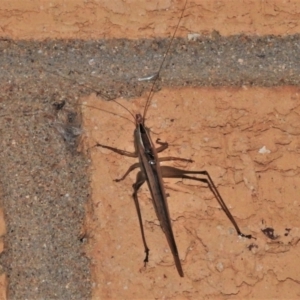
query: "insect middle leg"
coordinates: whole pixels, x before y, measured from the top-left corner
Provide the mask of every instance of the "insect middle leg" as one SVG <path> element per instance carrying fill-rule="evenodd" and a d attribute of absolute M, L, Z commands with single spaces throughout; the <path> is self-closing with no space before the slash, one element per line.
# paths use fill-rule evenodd
<path fill-rule="evenodd" d="M 124 155 L 130 157 L 138 157 L 137 153 L 135 152 L 131 152 L 123 150 L 113 147 L 105 145 L 98 143 L 94 146 L 99 147 L 100 147 L 111 150 L 112 151 L 121 155 Z M 160 147 L 156 148 L 157 153 L 161 152 L 168 148 L 168 143 L 166 142 L 160 142 L 160 139 L 157 139 L 156 142 L 157 144 L 161 145 Z"/>
<path fill-rule="evenodd" d="M 131 152 L 119 149 L 114 147 L 108 146 L 101 144 L 97 143 L 96 146 L 111 150 L 112 151 L 121 155 L 127 156 L 129 157 L 133 157 L 135 158 L 139 156 L 134 152 Z M 119 179 L 115 179 L 114 181 L 118 182 L 124 180 L 130 172 L 139 167 L 139 163 L 134 163 L 136 164 L 131 165 L 124 175 Z"/>
<path fill-rule="evenodd" d="M 124 155 L 130 157 L 138 157 L 137 153 L 123 150 L 113 147 L 104 145 L 97 142 L 96 147 L 100 147 L 111 150 L 112 151 L 121 155 Z M 140 167 L 140 163 L 136 163 L 132 165 L 131 165 L 122 177 L 114 180 L 114 181 L 119 182 L 125 179 L 129 173 L 139 167 Z M 170 157 L 166 157 L 160 158 L 158 160 L 159 162 L 168 161 L 173 161 L 178 160 L 176 161 L 194 162 L 192 161 L 194 160 L 168 156 Z M 167 148 L 168 148 L 168 143 L 166 142 L 160 142 L 160 139 L 157 139 L 156 142 L 162 146 L 156 149 L 157 152 L 161 152 Z"/>
<path fill-rule="evenodd" d="M 140 163 L 136 163 L 132 165 L 131 165 L 122 177 L 117 179 L 114 179 L 115 182 L 119 182 L 123 180 L 127 177 L 130 172 L 139 167 L 140 167 Z M 159 162 L 166 161 L 178 161 L 193 162 L 193 160 L 181 158 L 175 157 L 163 157 L 158 159 Z"/>

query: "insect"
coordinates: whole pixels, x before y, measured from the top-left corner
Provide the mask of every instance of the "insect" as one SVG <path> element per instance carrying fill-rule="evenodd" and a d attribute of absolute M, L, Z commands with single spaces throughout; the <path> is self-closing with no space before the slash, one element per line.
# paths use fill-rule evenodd
<path fill-rule="evenodd" d="M 169 147 L 167 142 L 161 142 L 158 138 L 155 143 L 159 145 L 157 149 L 151 138 L 149 130 L 145 124 L 146 115 L 154 93 L 154 88 L 167 56 L 169 52 L 187 4 L 186 1 L 177 25 L 157 74 L 139 79 L 141 81 L 154 80 L 144 108 L 144 112 L 134 115 L 130 112 L 135 124 L 134 139 L 136 152 L 132 153 L 99 143 L 96 146 L 108 149 L 122 155 L 138 158 L 139 162 L 132 165 L 124 175 L 115 181 L 119 182 L 125 179 L 130 172 L 136 169 L 141 168 L 137 175 L 137 179 L 133 186 L 133 196 L 138 216 L 142 238 L 146 255 L 144 261 L 146 265 L 149 259 L 149 248 L 146 241 L 140 209 L 138 196 L 138 192 L 142 185 L 147 182 L 151 194 L 154 207 L 162 229 L 166 237 L 174 259 L 177 270 L 180 276 L 184 276 L 178 251 L 172 228 L 167 200 L 167 196 L 164 187 L 163 178 L 181 178 L 203 182 L 207 185 L 234 226 L 238 235 L 251 239 L 251 235 L 246 235 L 241 232 L 236 222 L 218 191 L 211 177 L 207 171 L 189 171 L 167 166 L 160 166 L 160 162 L 176 160 L 179 161 L 192 162 L 192 160 L 183 158 L 173 157 L 158 157 L 158 153 L 162 152 Z M 67 109 L 63 113 L 59 111 L 63 108 L 64 102 L 55 106 L 59 114 L 54 126 L 68 143 L 74 144 L 76 139 L 82 132 L 81 128 L 77 123 L 72 114 Z M 194 175 L 203 175 L 204 178 L 198 178 Z M 114 101 L 119 105 L 128 110 L 119 103 Z M 47 72 L 57 74 L 48 70 Z"/>
<path fill-rule="evenodd" d="M 144 264 L 146 265 L 149 259 L 149 248 L 146 241 L 142 218 L 139 204 L 138 193 L 141 186 L 146 182 L 149 188 L 156 214 L 167 240 L 172 253 L 179 276 L 183 277 L 184 275 L 179 255 L 172 228 L 167 200 L 167 196 L 164 187 L 163 178 L 177 178 L 188 179 L 202 182 L 207 184 L 222 208 L 234 226 L 238 235 L 247 238 L 251 238 L 251 235 L 246 235 L 242 233 L 220 194 L 217 189 L 211 177 L 207 171 L 189 171 L 167 166 L 161 166 L 159 162 L 177 160 L 181 161 L 192 162 L 192 160 L 178 157 L 158 157 L 158 153 L 162 152 L 169 147 L 167 142 L 161 142 L 159 138 L 154 143 L 151 138 L 149 129 L 145 126 L 145 120 L 148 108 L 149 108 L 154 91 L 155 84 L 158 78 L 166 57 L 169 52 L 175 35 L 183 15 L 187 2 L 186 1 L 180 18 L 172 38 L 159 69 L 157 76 L 150 76 L 144 80 L 154 79 L 150 92 L 145 105 L 143 113 L 138 113 L 135 115 L 125 107 L 116 101 L 115 102 L 129 112 L 134 119 L 135 126 L 134 135 L 134 142 L 135 152 L 130 152 L 126 151 L 99 143 L 95 146 L 108 149 L 121 155 L 138 158 L 139 162 L 132 164 L 123 176 L 115 181 L 119 182 L 125 179 L 129 173 L 136 169 L 140 169 L 137 174 L 136 181 L 133 185 L 133 197 L 137 212 L 145 254 Z M 202 175 L 204 178 L 199 178 L 194 175 Z M 155 144 L 159 145 L 156 149 Z"/>

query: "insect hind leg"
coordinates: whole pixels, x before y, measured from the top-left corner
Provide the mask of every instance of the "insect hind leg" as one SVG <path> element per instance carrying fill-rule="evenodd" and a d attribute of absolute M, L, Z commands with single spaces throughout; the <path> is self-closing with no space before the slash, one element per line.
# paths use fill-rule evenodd
<path fill-rule="evenodd" d="M 182 178 L 194 180 L 206 183 L 212 192 L 222 208 L 225 213 L 235 228 L 239 236 L 244 237 L 249 239 L 253 238 L 252 235 L 246 235 L 242 233 L 236 222 L 234 218 L 227 207 L 223 199 L 217 189 L 211 177 L 207 171 L 189 171 L 167 166 L 162 166 L 161 168 L 162 172 L 162 176 L 166 178 Z M 186 175 L 189 174 L 194 174 L 206 176 L 206 178 L 199 178 L 194 176 Z"/>
<path fill-rule="evenodd" d="M 144 183 L 146 180 L 144 173 L 140 171 L 141 172 L 138 172 L 136 181 L 133 185 L 133 187 L 134 191 L 132 195 L 134 200 L 138 216 L 141 233 L 145 251 L 146 255 L 144 261 L 144 265 L 146 268 L 147 261 L 148 263 L 149 253 L 149 249 L 146 242 L 145 235 L 143 227 L 142 218 L 139 203 L 137 194 L 139 189 Z"/>

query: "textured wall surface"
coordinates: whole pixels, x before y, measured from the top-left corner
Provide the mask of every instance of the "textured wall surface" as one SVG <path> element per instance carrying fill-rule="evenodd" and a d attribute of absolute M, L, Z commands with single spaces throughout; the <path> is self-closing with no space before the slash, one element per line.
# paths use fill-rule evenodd
<path fill-rule="evenodd" d="M 120 177 L 135 160 L 95 146 L 97 142 L 129 151 L 133 151 L 133 118 L 114 102 L 103 101 L 115 99 L 134 113 L 143 111 L 151 83 L 137 80 L 142 77 L 154 74 L 158 70 L 184 5 L 184 1 L 121 1 L 50 1 L 3 1 L 0 11 L 0 63 L 1 183 L 1 210 L 0 219 L 1 253 L 0 299 L 36 299 L 298 299 L 300 294 L 299 275 L 296 267 L 299 263 L 299 160 L 300 131 L 299 84 L 299 1 L 265 1 L 188 1 L 174 44 L 163 70 L 147 114 L 147 123 L 154 141 L 158 138 L 169 143 L 169 148 L 158 156 L 176 156 L 193 159 L 194 163 L 170 162 L 165 164 L 189 170 L 207 170 L 243 232 L 256 238 L 251 240 L 238 237 L 232 225 L 205 184 L 186 180 L 165 179 L 171 219 L 185 277 L 178 276 L 167 242 L 157 220 L 147 187 L 143 186 L 139 194 L 146 237 L 150 251 L 149 264 L 143 268 L 144 251 L 132 194 L 136 173 L 132 172 L 123 182 L 117 183 L 112 180 Z"/>

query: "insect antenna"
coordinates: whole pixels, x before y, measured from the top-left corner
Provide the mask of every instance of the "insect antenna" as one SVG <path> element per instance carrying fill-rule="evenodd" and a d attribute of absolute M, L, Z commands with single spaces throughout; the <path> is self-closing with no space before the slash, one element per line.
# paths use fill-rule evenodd
<path fill-rule="evenodd" d="M 135 117 L 133 113 L 127 108 L 123 105 L 115 100 L 112 100 L 113 102 L 117 104 L 121 107 L 125 109 L 133 118 L 134 120 L 135 118 Z"/>
<path fill-rule="evenodd" d="M 55 76 L 59 76 L 65 79 L 75 83 L 88 89 L 95 93 L 103 98 L 108 101 L 112 101 L 124 109 L 131 115 L 134 120 L 135 118 L 135 117 L 133 113 L 127 108 L 123 105 L 117 101 L 113 99 L 109 99 L 106 95 L 92 87 L 88 85 L 78 82 L 75 80 L 65 76 L 59 73 L 50 71 L 48 70 L 43 70 L 46 72 L 51 74 Z M 127 120 L 134 124 L 136 123 L 134 122 L 128 118 L 117 114 L 113 112 L 102 109 L 94 106 L 83 104 L 83 106 L 90 108 L 98 109 L 99 110 Z"/>
<path fill-rule="evenodd" d="M 167 56 L 170 51 L 172 44 L 178 29 L 184 13 L 187 3 L 188 0 L 186 0 L 184 6 L 182 10 L 181 15 L 177 24 L 174 32 L 171 38 L 171 40 L 168 46 L 167 50 L 164 55 L 163 59 L 161 63 L 158 71 L 157 74 L 154 79 L 145 105 L 143 116 L 143 122 L 145 122 L 145 120 L 146 114 L 151 102 L 151 100 L 154 94 L 154 89 L 157 81 L 159 77 L 159 75 L 161 71 Z"/>

